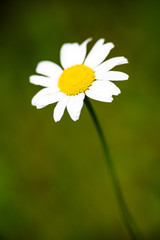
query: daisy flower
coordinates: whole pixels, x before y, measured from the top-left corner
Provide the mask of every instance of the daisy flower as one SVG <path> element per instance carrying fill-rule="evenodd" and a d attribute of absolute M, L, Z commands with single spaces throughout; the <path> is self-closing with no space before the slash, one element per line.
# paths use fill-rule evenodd
<path fill-rule="evenodd" d="M 127 59 L 123 57 L 115 57 L 108 60 L 104 61 L 113 47 L 114 47 L 113 43 L 104 43 L 104 39 L 99 39 L 95 44 L 87 56 L 86 57 L 87 45 L 92 39 L 88 39 L 81 44 L 75 43 L 67 43 L 63 45 L 60 51 L 60 59 L 62 68 L 56 64 L 50 61 L 42 61 L 37 65 L 36 72 L 41 75 L 33 75 L 29 78 L 31 83 L 45 87 L 34 96 L 32 100 L 32 105 L 33 105 L 40 109 L 50 104 L 57 103 L 54 109 L 53 117 L 56 122 L 62 118 L 65 108 L 66 108 L 72 120 L 76 121 L 79 119 L 85 96 L 86 96 L 92 99 L 104 102 L 112 102 L 113 98 L 112 96 L 120 94 L 120 90 L 112 81 L 128 80 L 128 75 L 125 73 L 117 71 L 111 71 L 115 66 L 128 63 Z"/>

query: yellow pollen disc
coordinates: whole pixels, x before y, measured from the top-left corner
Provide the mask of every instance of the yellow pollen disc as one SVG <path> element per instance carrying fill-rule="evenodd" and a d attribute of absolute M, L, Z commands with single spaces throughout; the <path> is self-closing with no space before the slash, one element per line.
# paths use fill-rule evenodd
<path fill-rule="evenodd" d="M 76 95 L 80 93 L 85 92 L 92 84 L 95 78 L 94 71 L 90 68 L 89 67 L 82 64 L 80 65 L 76 65 L 68 68 L 64 70 L 60 77 L 58 81 L 58 87 L 59 87 L 61 91 L 70 96 L 72 95 Z"/>

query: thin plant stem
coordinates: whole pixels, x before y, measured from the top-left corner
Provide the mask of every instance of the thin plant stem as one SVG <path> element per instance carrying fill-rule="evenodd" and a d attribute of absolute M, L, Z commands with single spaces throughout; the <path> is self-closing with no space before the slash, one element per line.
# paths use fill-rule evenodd
<path fill-rule="evenodd" d="M 117 175 L 115 169 L 109 150 L 108 146 L 105 139 L 104 135 L 97 117 L 91 104 L 88 98 L 86 96 L 85 101 L 86 105 L 94 123 L 100 139 L 105 156 L 107 164 L 109 168 L 113 185 L 117 199 L 121 213 L 122 217 L 127 229 L 130 236 L 132 240 L 143 239 L 142 236 L 139 231 L 126 205 L 121 189 Z"/>

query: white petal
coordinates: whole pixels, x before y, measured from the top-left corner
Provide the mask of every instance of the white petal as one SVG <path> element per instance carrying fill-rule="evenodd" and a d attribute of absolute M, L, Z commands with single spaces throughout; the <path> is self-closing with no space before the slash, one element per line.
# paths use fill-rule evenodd
<path fill-rule="evenodd" d="M 68 99 L 70 97 L 67 96 L 65 97 L 57 103 L 56 107 L 54 109 L 53 117 L 55 121 L 55 122 L 60 121 L 64 113 L 64 111 L 67 105 Z"/>
<path fill-rule="evenodd" d="M 93 69 L 97 66 L 102 62 L 103 62 L 105 58 L 106 58 L 110 51 L 114 46 L 113 43 L 109 43 L 103 44 L 104 43 L 104 39 L 99 39 L 101 40 L 98 40 L 91 50 L 86 58 L 85 62 L 84 63 L 84 64 Z"/>
<path fill-rule="evenodd" d="M 35 104 L 38 109 L 42 108 L 48 105 L 59 101 L 65 97 L 67 95 L 61 92 L 56 92 L 58 93 L 54 93 L 49 95 L 45 95 L 41 97 L 37 100 Z"/>
<path fill-rule="evenodd" d="M 88 42 L 91 41 L 91 38 L 85 41 L 80 45 L 77 43 L 67 43 L 63 45 L 60 52 L 60 56 L 61 64 L 63 67 L 65 69 L 74 65 L 78 64 L 82 64 L 84 60 L 86 53 L 86 47 Z"/>
<path fill-rule="evenodd" d="M 124 64 L 128 63 L 128 60 L 126 58 L 122 57 L 116 57 L 112 58 L 104 62 L 95 68 L 94 71 L 97 73 L 95 74 L 100 74 L 108 71 L 114 67 L 118 65 Z"/>
<path fill-rule="evenodd" d="M 98 81 L 94 81 L 91 87 L 93 90 L 103 92 L 110 95 L 110 94 L 113 95 L 119 95 L 121 93 L 119 88 L 113 83 L 109 81 L 102 81 L 96 80 Z"/>
<path fill-rule="evenodd" d="M 91 98 L 97 100 L 105 102 L 111 102 L 113 100 L 112 95 L 116 95 L 120 94 L 120 90 L 116 85 L 111 82 L 107 81 L 102 81 L 98 80 L 100 81 L 94 81 L 91 87 L 86 91 L 86 95 Z"/>
<path fill-rule="evenodd" d="M 42 97 L 43 96 L 52 94 L 59 91 L 59 88 L 55 89 L 56 88 L 51 89 L 53 88 L 45 88 L 41 90 L 32 98 L 32 105 L 35 106 L 38 99 Z"/>
<path fill-rule="evenodd" d="M 37 75 L 33 75 L 31 76 L 30 77 L 30 83 L 32 83 L 36 85 L 39 85 L 45 87 L 57 87 L 57 85 L 58 79 L 55 79 L 42 76 Z"/>
<path fill-rule="evenodd" d="M 108 97 L 108 98 L 100 94 L 96 93 L 95 92 L 91 90 L 87 90 L 86 93 L 87 96 L 92 99 L 103 102 L 112 102 L 113 100 L 113 98 L 112 97 Z"/>
<path fill-rule="evenodd" d="M 85 95 L 84 93 L 80 93 L 80 94 L 74 96 L 70 96 L 69 99 L 67 106 L 67 109 L 69 114 L 73 121 L 75 121 L 79 119 L 80 113 L 83 106 L 83 102 Z"/>
<path fill-rule="evenodd" d="M 63 69 L 62 71 L 61 67 L 54 63 L 49 61 L 43 61 L 41 62 L 37 65 L 36 72 L 40 74 L 45 75 L 49 77 L 52 77 L 58 79 L 62 73 Z"/>
<path fill-rule="evenodd" d="M 87 48 L 88 41 L 89 42 L 93 39 L 91 38 L 90 38 L 86 40 L 80 45 L 81 53 L 81 59 L 82 63 L 83 63 L 86 56 Z"/>
<path fill-rule="evenodd" d="M 95 76 L 95 78 L 99 80 L 107 80 L 116 81 L 127 80 L 129 76 L 125 73 L 117 71 L 108 71 L 108 72 L 99 74 L 98 75 L 96 71 Z"/>

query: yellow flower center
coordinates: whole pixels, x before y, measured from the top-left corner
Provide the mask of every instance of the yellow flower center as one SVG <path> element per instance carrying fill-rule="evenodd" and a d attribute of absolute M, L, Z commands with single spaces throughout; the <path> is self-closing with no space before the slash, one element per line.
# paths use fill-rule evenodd
<path fill-rule="evenodd" d="M 58 81 L 58 87 L 59 87 L 61 91 L 70 96 L 72 95 L 76 95 L 80 93 L 85 92 L 92 84 L 95 78 L 94 71 L 90 68 L 89 67 L 82 64 L 80 65 L 76 65 L 68 68 L 64 70 L 60 77 Z"/>

